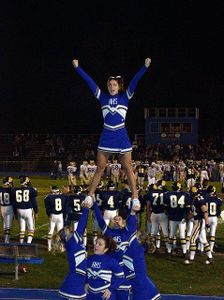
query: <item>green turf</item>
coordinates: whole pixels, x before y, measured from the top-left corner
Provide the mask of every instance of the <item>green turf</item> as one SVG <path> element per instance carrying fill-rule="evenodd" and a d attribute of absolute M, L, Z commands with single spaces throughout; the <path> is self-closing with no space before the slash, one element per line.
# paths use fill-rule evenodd
<path fill-rule="evenodd" d="M 214 264 L 205 266 L 204 262 L 206 259 L 205 255 L 196 257 L 194 264 L 185 266 L 183 263 L 184 259 L 179 254 L 168 259 L 164 252 L 157 255 L 147 254 L 146 258 L 148 271 L 150 276 L 157 286 L 161 293 L 207 295 L 224 296 L 224 290 L 223 280 L 224 276 L 224 224 L 220 222 L 217 232 L 217 245 L 218 247 L 214 256 L 215 260 Z M 37 227 L 34 238 L 34 244 L 36 241 L 39 245 L 39 255 L 45 259 L 43 265 L 27 265 L 28 273 L 19 275 L 19 279 L 17 282 L 12 275 L 0 275 L 0 287 L 40 288 L 50 288 L 57 289 L 62 281 L 68 270 L 66 253 L 54 255 L 47 252 L 47 244 L 48 218 L 45 212 L 44 205 L 44 198 L 49 191 L 51 185 L 57 185 L 61 188 L 63 184 L 67 184 L 67 179 L 57 180 L 52 180 L 48 178 L 38 177 L 31 177 L 32 185 L 38 189 L 39 218 L 36 224 Z M 17 220 L 14 220 L 12 235 L 12 239 L 18 241 L 18 227 Z M 13 270 L 13 264 L 7 265 L 0 264 L 1 270 L 5 269 L 9 270 Z M 88 232 L 91 233 L 91 215 L 88 224 Z M 215 183 L 217 188 L 220 192 L 220 183 Z M 16 178 L 13 183 L 17 186 L 18 182 Z M 0 220 L 0 228 L 2 228 L 2 224 Z M 3 238 L 2 230 L 0 238 Z M 91 239 L 89 234 L 89 240 Z"/>

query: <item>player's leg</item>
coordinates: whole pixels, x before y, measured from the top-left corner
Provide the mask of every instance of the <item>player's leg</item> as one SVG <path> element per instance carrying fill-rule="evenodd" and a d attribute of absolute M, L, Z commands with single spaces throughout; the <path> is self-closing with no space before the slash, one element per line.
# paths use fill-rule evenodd
<path fill-rule="evenodd" d="M 193 218 L 187 221 L 186 237 L 186 246 L 188 252 L 190 248 L 190 239 L 192 232 L 194 224 L 194 222 Z"/>
<path fill-rule="evenodd" d="M 211 252 L 214 252 L 215 238 L 217 226 L 218 223 L 217 216 L 213 216 L 215 217 L 209 217 L 210 230 L 209 233 L 209 241 Z"/>
<path fill-rule="evenodd" d="M 27 243 L 31 243 L 33 239 L 35 227 L 35 223 L 34 216 L 32 210 L 33 209 L 26 209 L 26 219 L 28 232 L 27 235 Z"/>
<path fill-rule="evenodd" d="M 157 247 L 158 245 L 157 241 L 159 230 L 159 221 L 158 214 L 156 214 L 152 212 L 151 217 L 151 225 L 152 223 L 151 231 L 151 236 L 153 240 L 153 241 L 156 245 L 156 246 L 157 251 L 159 247 Z"/>
<path fill-rule="evenodd" d="M 9 243 L 10 237 L 10 233 L 9 218 L 10 216 L 9 215 L 5 215 L 3 219 L 3 225 L 4 237 L 4 241 L 5 243 Z"/>
<path fill-rule="evenodd" d="M 205 221 L 203 218 L 202 223 L 201 230 L 199 238 L 201 243 L 204 247 L 204 251 L 206 254 L 208 258 L 206 261 L 206 264 L 210 264 L 210 261 L 211 263 L 213 257 L 211 252 L 210 245 L 207 240 L 206 229 L 205 225 Z"/>
<path fill-rule="evenodd" d="M 25 232 L 26 228 L 26 224 L 24 211 L 26 210 L 22 209 L 17 209 L 17 215 L 19 223 L 19 241 L 20 243 L 24 243 Z"/>
<path fill-rule="evenodd" d="M 171 254 L 173 247 L 174 249 L 174 244 L 173 244 L 175 240 L 175 237 L 177 229 L 177 222 L 175 221 L 170 220 L 169 223 L 169 227 L 170 231 L 169 236 L 168 251 L 169 254 Z"/>
<path fill-rule="evenodd" d="M 73 174 L 71 178 L 72 187 L 73 189 L 75 185 L 76 187 L 77 182 L 75 174 L 74 176 Z"/>
<path fill-rule="evenodd" d="M 1 207 L 6 210 L 5 211 L 5 212 L 3 216 L 3 225 L 4 235 L 4 239 L 5 243 L 9 243 L 10 241 L 10 234 L 13 221 L 13 210 L 12 206 L 7 206 L 5 207 Z"/>
<path fill-rule="evenodd" d="M 200 220 L 194 220 L 194 227 L 193 225 L 192 233 L 190 239 L 190 248 L 189 261 L 188 259 L 183 263 L 187 264 L 191 263 L 194 260 L 196 251 L 196 242 L 199 236 L 202 224 L 202 221 Z"/>
<path fill-rule="evenodd" d="M 165 213 L 161 213 L 160 215 L 159 213 L 159 221 L 162 231 L 163 235 L 163 239 L 165 243 L 166 248 L 168 251 L 168 246 L 169 234 L 168 221 L 168 217 Z"/>
<path fill-rule="evenodd" d="M 186 245 L 186 221 L 181 221 L 179 224 L 179 233 L 181 246 L 183 255 L 186 255 L 187 250 Z"/>
<path fill-rule="evenodd" d="M 97 157 L 97 168 L 95 173 L 91 184 L 89 188 L 89 196 L 93 196 L 97 187 L 97 186 L 99 183 L 106 167 L 109 156 L 109 153 L 108 153 L 98 150 Z"/>
<path fill-rule="evenodd" d="M 63 230 L 64 224 L 63 214 L 62 213 L 57 215 L 56 216 L 56 231 L 59 232 L 62 228 Z M 61 252 L 64 252 L 65 250 L 63 243 L 61 246 Z"/>
<path fill-rule="evenodd" d="M 131 152 L 126 152 L 128 153 L 123 153 L 120 155 L 121 159 L 121 164 L 124 171 L 127 177 L 128 183 L 129 186 L 132 193 L 132 198 L 134 199 L 138 199 L 138 194 L 136 184 L 136 179 L 135 175 L 133 171 L 132 162 L 132 156 Z"/>
<path fill-rule="evenodd" d="M 146 218 L 146 231 L 147 235 L 151 235 L 151 231 L 152 223 L 150 223 Z"/>
<path fill-rule="evenodd" d="M 60 215 L 59 213 L 56 217 L 56 231 L 59 232 L 62 228 L 63 230 L 64 225 L 63 214 L 61 213 Z"/>
<path fill-rule="evenodd" d="M 48 238 L 48 251 L 51 251 L 52 249 L 52 241 L 54 230 L 56 225 L 56 221 L 54 216 L 52 213 L 49 219 L 49 223 Z"/>

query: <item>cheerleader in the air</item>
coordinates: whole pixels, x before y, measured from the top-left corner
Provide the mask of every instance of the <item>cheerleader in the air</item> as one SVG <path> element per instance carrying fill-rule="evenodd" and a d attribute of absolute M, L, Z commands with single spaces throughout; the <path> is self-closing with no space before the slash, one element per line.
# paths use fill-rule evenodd
<path fill-rule="evenodd" d="M 89 189 L 89 197 L 91 198 L 94 194 L 97 187 L 104 172 L 109 156 L 116 153 L 120 154 L 120 158 L 122 166 L 127 178 L 132 194 L 133 199 L 138 199 L 138 194 L 136 186 L 136 181 L 132 166 L 132 158 L 131 154 L 132 148 L 125 126 L 125 122 L 129 101 L 132 98 L 138 82 L 151 64 L 151 58 L 146 58 L 143 66 L 133 78 L 125 91 L 124 86 L 124 82 L 122 76 L 112 76 L 107 79 L 107 92 L 103 92 L 94 81 L 79 65 L 79 61 L 75 58 L 72 63 L 76 71 L 87 83 L 95 97 L 99 100 L 104 120 L 104 128 L 100 138 L 100 141 L 98 146 L 97 163 L 97 169 L 96 171 Z"/>

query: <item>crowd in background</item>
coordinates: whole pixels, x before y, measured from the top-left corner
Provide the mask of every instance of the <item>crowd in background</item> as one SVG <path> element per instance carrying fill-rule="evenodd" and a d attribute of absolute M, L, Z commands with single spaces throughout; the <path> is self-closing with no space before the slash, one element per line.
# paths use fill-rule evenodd
<path fill-rule="evenodd" d="M 13 144 L 13 151 L 12 156 L 25 158 L 25 157 L 30 145 L 40 144 L 44 144 L 48 146 L 44 157 L 66 161 L 75 160 L 79 162 L 84 159 L 93 159 L 96 157 L 97 143 L 99 139 L 99 135 L 88 135 L 70 134 L 66 135 L 50 134 L 18 134 L 10 138 L 10 143 Z M 136 135 L 133 139 L 133 159 L 138 160 L 148 160 L 152 161 L 159 160 L 183 160 L 187 159 L 198 160 L 205 159 L 224 160 L 224 138 L 219 136 L 212 136 L 200 139 L 197 145 L 193 145 L 189 144 L 185 145 L 175 144 L 169 144 L 145 145 L 143 137 Z M 80 159 L 80 152 L 82 156 Z"/>

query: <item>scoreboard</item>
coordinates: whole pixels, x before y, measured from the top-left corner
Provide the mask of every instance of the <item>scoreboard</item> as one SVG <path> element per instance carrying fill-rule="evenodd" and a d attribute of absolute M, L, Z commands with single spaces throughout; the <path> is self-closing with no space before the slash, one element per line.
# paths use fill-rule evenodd
<path fill-rule="evenodd" d="M 199 109 L 197 108 L 144 108 L 145 128 L 145 145 L 154 144 L 198 144 L 198 131 Z"/>

